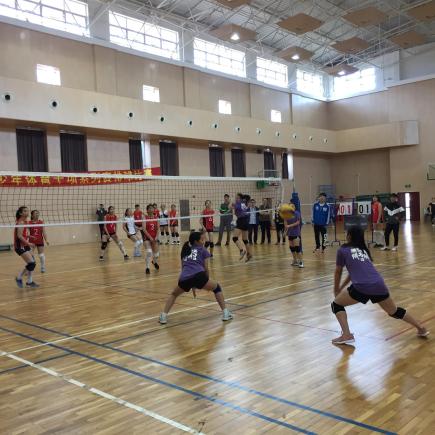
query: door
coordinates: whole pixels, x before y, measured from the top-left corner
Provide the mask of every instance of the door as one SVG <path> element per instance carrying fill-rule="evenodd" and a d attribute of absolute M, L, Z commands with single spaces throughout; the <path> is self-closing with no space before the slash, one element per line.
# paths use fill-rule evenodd
<path fill-rule="evenodd" d="M 189 200 L 180 200 L 180 217 L 189 217 L 190 215 L 190 207 Z M 181 219 L 181 223 L 180 227 L 181 231 L 190 231 L 190 219 Z"/>
<path fill-rule="evenodd" d="M 405 209 L 405 219 L 411 221 L 420 221 L 420 196 L 419 192 L 402 192 L 398 194 L 399 198 L 399 202 Z"/>

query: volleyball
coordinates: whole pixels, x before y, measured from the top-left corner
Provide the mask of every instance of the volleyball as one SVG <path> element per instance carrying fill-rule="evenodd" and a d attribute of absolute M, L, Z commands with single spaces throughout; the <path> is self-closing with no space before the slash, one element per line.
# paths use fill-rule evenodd
<path fill-rule="evenodd" d="M 294 217 L 294 213 L 296 209 L 294 204 L 282 204 L 279 210 L 279 215 L 280 213 L 281 218 L 285 220 L 290 219 Z"/>

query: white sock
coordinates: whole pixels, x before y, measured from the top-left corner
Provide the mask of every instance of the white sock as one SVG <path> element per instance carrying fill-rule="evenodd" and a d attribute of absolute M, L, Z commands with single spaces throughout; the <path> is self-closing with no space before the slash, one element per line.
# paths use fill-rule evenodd
<path fill-rule="evenodd" d="M 160 253 L 158 250 L 157 252 L 153 254 L 154 261 L 157 262 L 157 261 L 159 257 Z"/>
<path fill-rule="evenodd" d="M 24 275 L 27 273 L 27 269 L 22 269 L 24 270 L 19 273 L 17 278 L 20 280 L 22 280 Z"/>
<path fill-rule="evenodd" d="M 30 284 L 33 282 L 32 273 L 31 271 L 28 271 L 27 276 L 27 283 Z"/>
<path fill-rule="evenodd" d="M 147 250 L 146 253 L 146 268 L 149 269 L 151 264 L 151 260 L 153 256 L 152 250 Z"/>
<path fill-rule="evenodd" d="M 45 268 L 45 255 L 46 254 L 43 253 L 39 254 L 39 256 L 40 260 L 41 268 Z"/>
<path fill-rule="evenodd" d="M 122 241 L 119 241 L 118 244 L 118 246 L 120 250 L 125 257 L 126 253 L 126 252 Z"/>

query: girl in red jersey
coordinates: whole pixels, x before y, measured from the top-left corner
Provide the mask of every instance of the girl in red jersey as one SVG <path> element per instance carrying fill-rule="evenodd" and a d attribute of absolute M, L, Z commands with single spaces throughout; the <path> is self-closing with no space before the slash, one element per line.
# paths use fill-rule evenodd
<path fill-rule="evenodd" d="M 32 252 L 33 244 L 28 241 L 28 228 L 21 226 L 14 228 L 14 247 L 15 251 L 23 260 L 26 264 L 25 268 L 20 272 L 16 278 L 16 283 L 19 288 L 23 288 L 23 276 L 27 275 L 26 287 L 31 288 L 36 288 L 40 286 L 33 281 L 32 274 L 36 266 L 36 264 Z M 22 206 L 16 211 L 16 225 L 23 225 L 27 224 L 27 219 L 29 215 L 28 207 Z"/>
<path fill-rule="evenodd" d="M 137 229 L 139 231 L 138 236 L 141 235 L 143 235 L 142 226 L 143 217 L 143 213 L 141 209 L 139 204 L 136 204 L 135 207 L 133 214 L 134 218 L 134 222 Z"/>
<path fill-rule="evenodd" d="M 114 240 L 117 244 L 124 257 L 125 261 L 126 260 L 130 259 L 126 252 L 122 241 L 118 237 L 116 232 L 117 228 L 116 222 L 118 219 L 114 212 L 114 207 L 110 206 L 108 209 L 108 214 L 105 215 L 104 234 L 103 232 L 102 240 L 100 256 L 100 261 L 104 261 L 104 255 L 108 244 L 110 240 Z"/>
<path fill-rule="evenodd" d="M 213 235 L 214 223 L 213 216 L 215 212 L 214 211 L 211 206 L 211 201 L 206 199 L 205 204 L 205 208 L 202 212 L 203 217 L 201 218 L 200 223 L 203 232 L 205 232 L 206 236 L 205 248 L 209 248 L 210 250 L 211 257 L 213 257 L 214 243 Z"/>
<path fill-rule="evenodd" d="M 31 213 L 31 217 L 30 224 L 33 225 L 29 227 L 29 241 L 34 244 L 38 253 L 40 260 L 41 273 L 45 273 L 46 270 L 45 265 L 45 242 L 49 246 L 45 229 L 45 227 L 41 226 L 45 222 L 39 219 L 39 211 L 34 209 Z"/>
<path fill-rule="evenodd" d="M 153 206 L 153 214 L 154 218 L 159 219 L 160 213 L 159 209 L 158 208 L 157 203 L 150 204 Z M 161 244 L 162 242 L 157 235 L 157 239 L 156 239 L 158 244 Z"/>
<path fill-rule="evenodd" d="M 169 216 L 170 220 L 169 223 L 171 231 L 171 234 L 172 244 L 180 244 L 180 240 L 178 230 L 178 219 L 176 219 L 177 215 L 176 205 L 172 204 L 169 212 Z"/>
<path fill-rule="evenodd" d="M 156 219 L 155 212 L 155 207 L 150 203 L 147 207 L 147 214 L 144 219 L 143 229 L 145 237 L 144 242 L 146 254 L 146 268 L 145 272 L 147 275 L 150 274 L 150 266 L 152 262 L 156 270 L 160 270 L 157 261 L 159 257 L 158 235 L 159 227 L 159 223 L 158 216 Z"/>
<path fill-rule="evenodd" d="M 134 244 L 134 252 L 133 257 L 141 257 L 141 244 L 143 243 L 142 239 L 139 234 L 140 234 L 135 223 L 135 220 L 133 212 L 130 208 L 127 208 L 125 212 L 124 218 L 124 222 L 122 226 L 124 231 L 126 232 L 127 236 Z"/>
<path fill-rule="evenodd" d="M 372 211 L 372 216 L 373 238 L 375 243 L 374 247 L 380 247 L 384 246 L 385 242 L 384 233 L 382 229 L 383 211 L 383 207 L 380 201 L 378 196 L 374 195 L 373 198 L 371 207 Z"/>

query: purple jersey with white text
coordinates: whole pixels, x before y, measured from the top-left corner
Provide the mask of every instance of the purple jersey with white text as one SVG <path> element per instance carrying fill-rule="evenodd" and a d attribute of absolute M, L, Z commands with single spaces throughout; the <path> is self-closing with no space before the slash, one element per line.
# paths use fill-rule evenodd
<path fill-rule="evenodd" d="M 337 266 L 346 267 L 353 285 L 355 289 L 364 294 L 369 295 L 384 295 L 389 293 L 389 292 L 382 277 L 374 266 L 367 253 L 359 248 L 343 245 L 338 251 L 336 261 Z"/>
<path fill-rule="evenodd" d="M 301 235 L 301 215 L 299 211 L 295 211 L 294 213 L 294 217 L 286 220 L 287 225 L 290 225 L 295 223 L 299 221 L 299 224 L 291 227 L 289 228 L 288 229 L 287 233 L 289 237 L 300 237 Z"/>
<path fill-rule="evenodd" d="M 182 270 L 179 278 L 179 282 L 185 280 L 201 272 L 205 272 L 205 260 L 210 257 L 209 251 L 202 246 L 195 246 L 191 248 L 191 253 L 187 256 L 182 259 Z"/>
<path fill-rule="evenodd" d="M 237 200 L 234 205 L 235 214 L 237 218 L 241 218 L 248 217 L 249 215 L 249 210 L 245 203 L 241 201 Z"/>

